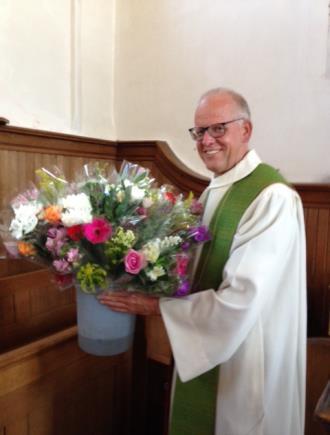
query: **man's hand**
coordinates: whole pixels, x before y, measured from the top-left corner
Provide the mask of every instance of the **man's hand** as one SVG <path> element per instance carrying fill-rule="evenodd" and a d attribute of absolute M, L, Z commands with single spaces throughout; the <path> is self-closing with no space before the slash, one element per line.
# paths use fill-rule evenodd
<path fill-rule="evenodd" d="M 141 293 L 137 293 L 122 291 L 108 291 L 110 292 L 105 292 L 98 296 L 98 299 L 100 303 L 105 305 L 112 309 L 112 310 L 124 313 L 128 313 L 142 315 L 160 315 L 159 302 L 159 298 L 145 295 Z"/>

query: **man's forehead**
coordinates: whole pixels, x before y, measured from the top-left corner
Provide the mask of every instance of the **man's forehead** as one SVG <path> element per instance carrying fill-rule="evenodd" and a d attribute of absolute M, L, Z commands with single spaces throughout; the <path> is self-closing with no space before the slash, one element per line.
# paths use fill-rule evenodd
<path fill-rule="evenodd" d="M 195 114 L 195 119 L 207 118 L 208 117 L 227 116 L 234 114 L 237 110 L 237 105 L 230 95 L 213 95 L 212 96 L 208 96 L 202 99 L 199 103 L 196 109 Z"/>
<path fill-rule="evenodd" d="M 205 109 L 211 108 L 218 109 L 230 107 L 236 107 L 237 105 L 233 98 L 230 94 L 220 93 L 222 94 L 214 94 L 208 95 L 201 99 L 197 107 L 197 109 L 202 108 L 200 109 L 207 108 Z"/>

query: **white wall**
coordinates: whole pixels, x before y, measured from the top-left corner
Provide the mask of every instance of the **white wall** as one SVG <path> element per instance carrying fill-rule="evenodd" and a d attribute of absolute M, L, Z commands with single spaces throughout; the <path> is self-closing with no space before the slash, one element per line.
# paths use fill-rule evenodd
<path fill-rule="evenodd" d="M 201 93 L 210 88 L 220 86 L 232 87 L 245 95 L 251 106 L 255 128 L 252 144 L 263 158 L 280 169 L 291 181 L 330 182 L 330 97 L 330 80 L 325 78 L 326 63 L 328 14 L 328 0 L 119 0 L 117 4 L 115 74 L 115 113 L 117 136 L 122 139 L 166 139 L 177 154 L 187 165 L 200 172 L 205 173 L 186 131 L 192 124 L 195 104 Z"/>
<path fill-rule="evenodd" d="M 79 134 L 83 135 L 108 138 L 115 137 L 113 121 L 113 96 L 114 0 L 0 0 L 0 115 L 9 119 L 12 125 Z"/>
<path fill-rule="evenodd" d="M 330 77 L 325 79 L 328 23 L 328 0 L 55 0 L 0 0 L 0 115 L 9 118 L 12 125 L 59 131 L 110 139 L 162 139 L 167 141 L 176 153 L 187 165 L 201 173 L 205 173 L 186 130 L 192 125 L 195 103 L 202 92 L 216 86 L 229 86 L 243 93 L 251 104 L 255 126 L 253 144 L 263 158 L 280 169 L 292 181 L 330 182 L 329 154 L 330 118 Z"/>

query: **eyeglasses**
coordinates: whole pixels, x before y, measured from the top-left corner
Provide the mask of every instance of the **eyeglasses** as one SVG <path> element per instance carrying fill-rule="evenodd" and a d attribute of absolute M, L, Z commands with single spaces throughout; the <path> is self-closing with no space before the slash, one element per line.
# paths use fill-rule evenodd
<path fill-rule="evenodd" d="M 201 141 L 203 138 L 206 131 L 207 131 L 210 136 L 214 138 L 219 138 L 223 136 L 226 132 L 226 125 L 237 121 L 243 120 L 246 118 L 238 118 L 225 122 L 221 123 L 213 124 L 207 127 L 194 127 L 189 129 L 189 132 L 193 140 L 197 141 Z"/>

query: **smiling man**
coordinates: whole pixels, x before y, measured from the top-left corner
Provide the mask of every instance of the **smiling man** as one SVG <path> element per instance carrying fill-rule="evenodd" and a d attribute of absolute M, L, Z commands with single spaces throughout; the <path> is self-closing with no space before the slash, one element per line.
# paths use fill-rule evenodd
<path fill-rule="evenodd" d="M 250 121 L 250 112 L 248 106 L 243 98 L 235 93 L 226 93 L 219 90 L 206 93 L 201 99 L 195 113 L 195 127 L 189 130 L 194 140 L 197 140 L 197 148 L 200 156 L 208 169 L 216 175 L 220 175 L 233 167 L 244 157 L 248 150 L 248 145 L 252 130 L 252 125 Z"/>
<path fill-rule="evenodd" d="M 255 151 L 249 149 L 252 126 L 249 107 L 242 96 L 228 89 L 219 88 L 206 92 L 199 101 L 195 114 L 195 126 L 188 131 L 196 142 L 199 154 L 208 169 L 215 175 L 201 198 L 205 207 L 203 220 L 211 229 L 213 236 L 198 255 L 194 275 L 194 293 L 184 298 L 149 298 L 144 295 L 128 295 L 124 293 L 103 296 L 101 301 L 115 310 L 143 314 L 161 313 L 168 333 L 176 365 L 177 375 L 172 404 L 170 435 L 304 435 L 306 332 L 305 236 L 302 205 L 299 196 L 276 170 L 262 162 Z"/>

